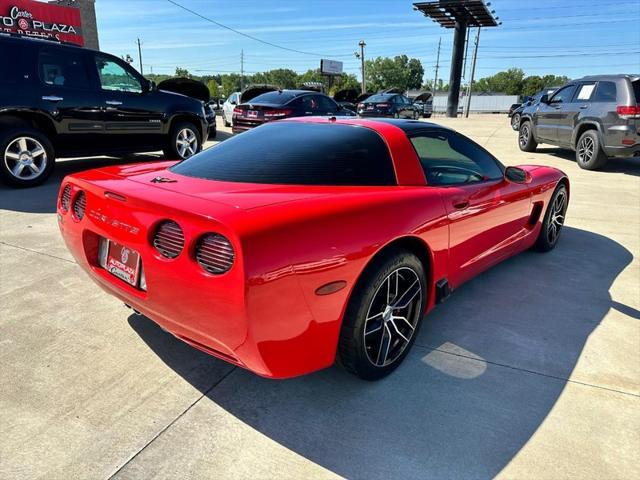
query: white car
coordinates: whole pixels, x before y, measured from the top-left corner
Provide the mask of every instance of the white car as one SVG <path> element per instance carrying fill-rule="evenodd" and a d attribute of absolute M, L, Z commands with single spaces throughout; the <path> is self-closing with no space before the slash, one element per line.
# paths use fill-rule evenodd
<path fill-rule="evenodd" d="M 227 98 L 223 104 L 222 109 L 222 114 L 221 114 L 224 126 L 226 127 L 230 127 L 232 122 L 233 111 L 235 107 L 238 103 L 238 99 L 240 95 L 240 92 L 234 92 Z"/>

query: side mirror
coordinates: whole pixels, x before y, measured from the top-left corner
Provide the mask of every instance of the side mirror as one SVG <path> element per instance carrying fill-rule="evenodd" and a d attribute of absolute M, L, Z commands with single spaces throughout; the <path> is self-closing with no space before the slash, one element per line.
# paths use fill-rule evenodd
<path fill-rule="evenodd" d="M 540 103 L 548 104 L 549 102 L 549 98 L 547 94 L 544 94 L 540 99 Z"/>
<path fill-rule="evenodd" d="M 157 86 L 155 82 L 151 80 L 150 80 L 147 82 L 146 89 L 148 92 L 152 92 L 157 90 Z"/>
<path fill-rule="evenodd" d="M 529 184 L 532 180 L 531 176 L 529 172 L 519 167 L 510 166 L 505 169 L 504 178 L 508 181 L 513 183 L 524 184 Z"/>

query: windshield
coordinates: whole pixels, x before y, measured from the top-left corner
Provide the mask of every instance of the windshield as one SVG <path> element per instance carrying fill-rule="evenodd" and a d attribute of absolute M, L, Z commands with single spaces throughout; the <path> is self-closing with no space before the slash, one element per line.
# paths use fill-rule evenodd
<path fill-rule="evenodd" d="M 188 176 L 212 180 L 237 182 L 271 184 L 357 186 L 380 186 L 396 184 L 394 169 L 388 148 L 380 136 L 373 130 L 358 126 L 324 123 L 273 122 L 235 136 L 172 167 L 170 171 Z"/>

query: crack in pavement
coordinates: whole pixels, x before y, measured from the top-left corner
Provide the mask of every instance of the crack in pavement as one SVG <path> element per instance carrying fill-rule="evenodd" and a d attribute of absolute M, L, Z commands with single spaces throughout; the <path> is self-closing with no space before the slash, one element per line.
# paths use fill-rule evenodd
<path fill-rule="evenodd" d="M 50 258 L 60 260 L 69 263 L 74 264 L 78 264 L 75 261 L 60 257 L 43 252 L 16 245 L 12 244 L 2 241 L 0 241 L 0 244 L 6 246 L 22 250 L 28 252 L 45 256 Z"/>

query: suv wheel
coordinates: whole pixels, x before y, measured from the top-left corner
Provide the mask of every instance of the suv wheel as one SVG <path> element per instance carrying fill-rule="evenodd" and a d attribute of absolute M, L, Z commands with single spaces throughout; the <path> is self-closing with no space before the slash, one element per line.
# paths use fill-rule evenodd
<path fill-rule="evenodd" d="M 514 131 L 518 131 L 519 130 L 520 122 L 520 115 L 521 114 L 517 113 L 513 115 L 511 119 L 511 124 L 512 128 Z"/>
<path fill-rule="evenodd" d="M 534 152 L 537 147 L 537 143 L 534 138 L 530 122 L 529 121 L 525 121 L 520 123 L 518 138 L 518 142 L 519 146 L 522 151 L 530 152 Z"/>
<path fill-rule="evenodd" d="M 51 174 L 54 166 L 55 158 L 53 146 L 47 137 L 37 130 L 27 127 L 10 130 L 0 133 L 0 153 L 2 157 L 0 167 L 0 178 L 6 183 L 15 187 L 29 187 L 38 185 L 44 182 Z"/>
<path fill-rule="evenodd" d="M 167 159 L 186 159 L 202 150 L 201 136 L 196 126 L 190 122 L 176 122 L 171 128 L 167 146 L 163 151 Z"/>
<path fill-rule="evenodd" d="M 595 170 L 602 167 L 607 162 L 607 158 L 604 152 L 602 151 L 597 133 L 595 130 L 587 130 L 580 137 L 576 146 L 576 160 L 580 168 L 591 170 Z"/>

